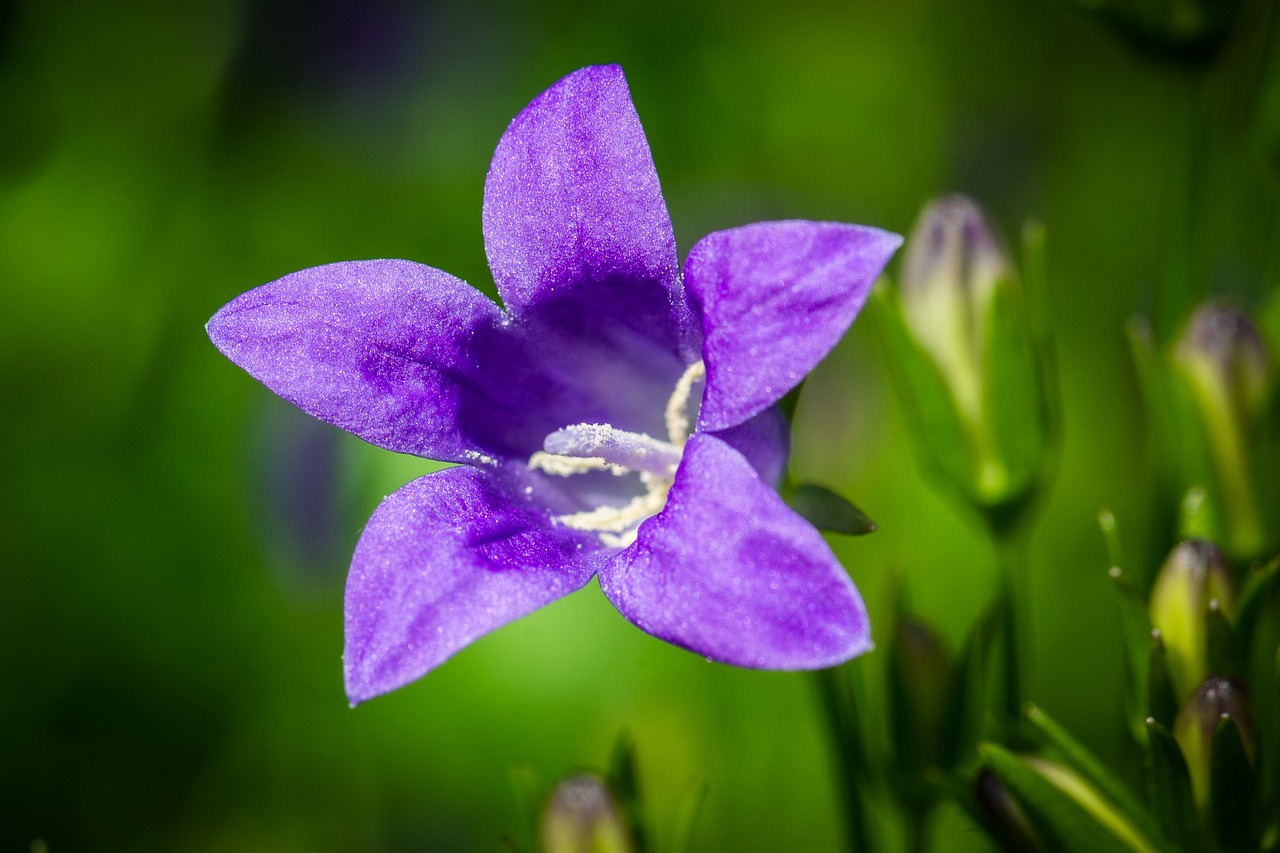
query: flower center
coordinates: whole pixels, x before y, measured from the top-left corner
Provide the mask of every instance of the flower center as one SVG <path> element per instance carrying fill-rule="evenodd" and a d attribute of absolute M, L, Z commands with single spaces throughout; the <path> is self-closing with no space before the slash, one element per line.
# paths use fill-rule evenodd
<path fill-rule="evenodd" d="M 597 532 L 605 544 L 614 547 L 626 547 L 635 541 L 639 524 L 663 509 L 693 423 L 690 403 L 700 395 L 705 378 L 705 365 L 700 360 L 687 368 L 677 383 L 664 411 L 667 439 L 662 440 L 643 433 L 625 431 L 606 424 L 573 424 L 552 432 L 544 440 L 543 450 L 534 453 L 529 460 L 529 467 L 552 475 L 565 477 L 596 471 L 608 471 L 618 476 L 637 474 L 645 491 L 621 506 L 602 505 L 592 509 L 555 517 L 556 521 L 574 529 Z"/>

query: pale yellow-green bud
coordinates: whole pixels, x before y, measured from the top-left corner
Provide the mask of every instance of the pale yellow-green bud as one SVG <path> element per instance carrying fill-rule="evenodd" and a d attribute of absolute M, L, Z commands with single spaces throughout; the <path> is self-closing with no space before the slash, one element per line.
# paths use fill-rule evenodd
<path fill-rule="evenodd" d="M 1211 482 L 1195 484 L 1206 488 L 1223 547 L 1234 556 L 1243 560 L 1262 556 L 1275 542 L 1275 497 L 1267 491 L 1274 483 L 1265 478 L 1275 475 L 1264 431 L 1274 385 L 1275 367 L 1262 337 L 1250 316 L 1236 308 L 1209 302 L 1196 309 L 1176 345 L 1174 362 L 1183 378 L 1196 414 L 1211 470 Z"/>
<path fill-rule="evenodd" d="M 559 784 L 544 809 L 541 828 L 542 850 L 546 853 L 631 853 L 634 849 L 631 838 L 612 793 L 601 779 L 593 775 L 584 773 L 568 777 Z"/>
<path fill-rule="evenodd" d="M 1026 505 L 1046 466 L 1050 425 L 1045 365 L 1027 298 L 1009 254 L 979 206 L 967 197 L 952 195 L 934 201 L 925 208 L 906 243 L 899 285 L 895 290 L 882 289 L 877 298 L 888 307 L 888 342 L 896 375 L 900 376 L 923 452 L 933 467 L 998 529 L 1007 527 Z"/>
<path fill-rule="evenodd" d="M 1182 542 L 1173 549 L 1158 574 L 1148 603 L 1153 626 L 1160 631 L 1166 654 L 1170 676 L 1179 701 L 1188 696 L 1210 673 L 1207 621 L 1211 607 L 1216 607 L 1223 617 L 1229 620 L 1234 615 L 1235 587 L 1231 572 L 1218 548 L 1204 540 L 1191 539 Z"/>

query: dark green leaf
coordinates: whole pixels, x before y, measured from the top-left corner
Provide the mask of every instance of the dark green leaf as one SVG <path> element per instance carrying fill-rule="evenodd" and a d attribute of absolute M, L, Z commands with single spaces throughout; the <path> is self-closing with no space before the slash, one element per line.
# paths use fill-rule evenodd
<path fill-rule="evenodd" d="M 1148 802 L 1154 819 L 1181 850 L 1190 853 L 1203 849 L 1203 842 L 1195 807 L 1187 765 L 1181 750 L 1171 732 L 1153 719 L 1146 720 L 1145 761 Z"/>
<path fill-rule="evenodd" d="M 1242 648 L 1251 648 L 1254 627 L 1260 615 L 1267 612 L 1266 603 L 1273 600 L 1280 587 L 1280 558 L 1276 558 L 1250 572 L 1245 580 L 1236 607 L 1234 626 Z"/>
<path fill-rule="evenodd" d="M 1167 727 L 1172 725 L 1178 706 L 1175 692 L 1169 676 L 1165 650 L 1159 630 L 1153 629 L 1149 636 L 1146 694 L 1146 705 L 1149 711 L 1148 715 Z"/>
<path fill-rule="evenodd" d="M 1119 567 L 1112 567 L 1108 573 L 1119 598 L 1122 638 L 1124 646 L 1128 683 L 1129 725 L 1136 740 L 1141 743 L 1146 734 L 1145 721 L 1151 714 L 1148 685 L 1151 662 L 1151 636 L 1152 628 L 1145 596 Z"/>
<path fill-rule="evenodd" d="M 1258 850 L 1262 817 L 1261 813 L 1259 781 L 1253 765 L 1248 756 L 1239 726 L 1233 718 L 1225 714 L 1214 732 L 1211 753 L 1211 799 L 1212 821 L 1216 838 L 1224 851 Z"/>
<path fill-rule="evenodd" d="M 634 743 L 627 731 L 621 731 L 615 741 L 606 781 L 614 796 L 629 828 L 636 853 L 642 853 L 649 849 L 648 844 L 649 833 L 640 788 Z"/>
<path fill-rule="evenodd" d="M 792 509 L 820 530 L 851 535 L 862 535 L 876 531 L 876 524 L 856 506 L 827 488 L 811 483 L 802 483 L 787 496 L 787 502 Z"/>

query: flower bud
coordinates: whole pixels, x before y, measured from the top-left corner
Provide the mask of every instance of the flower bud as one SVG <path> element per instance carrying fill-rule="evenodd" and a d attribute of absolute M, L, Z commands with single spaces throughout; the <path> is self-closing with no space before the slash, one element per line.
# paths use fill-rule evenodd
<path fill-rule="evenodd" d="M 1179 543 L 1169 555 L 1157 576 L 1149 601 L 1150 614 L 1153 626 L 1159 630 L 1165 650 L 1169 674 L 1180 702 L 1208 675 L 1210 670 L 1207 619 L 1211 602 L 1215 601 L 1223 616 L 1230 620 L 1234 612 L 1235 590 L 1231 572 L 1218 548 L 1205 540 L 1191 539 Z"/>
<path fill-rule="evenodd" d="M 898 339 L 895 358 L 919 423 L 917 427 L 930 458 L 946 477 L 990 517 L 994 509 L 1020 503 L 1030 494 L 1040 474 L 1048 441 L 1048 411 L 1040 359 L 1022 289 L 1007 252 L 978 205 L 958 194 L 933 201 L 922 213 L 906 245 L 897 305 Z"/>
<path fill-rule="evenodd" d="M 1213 506 L 1220 540 L 1228 552 L 1245 560 L 1261 555 L 1272 543 L 1274 526 L 1268 523 L 1275 508 L 1264 505 L 1262 484 L 1268 483 L 1269 460 L 1263 429 L 1271 400 L 1276 372 L 1263 338 L 1250 317 L 1239 309 L 1209 302 L 1196 310 L 1177 343 L 1174 361 L 1183 378 L 1200 427 L 1199 437 L 1209 462 L 1211 482 L 1202 483 Z"/>
<path fill-rule="evenodd" d="M 918 814 L 926 813 L 937 795 L 937 789 L 930 777 L 939 770 L 950 770 L 955 763 L 963 710 L 959 705 L 949 654 L 942 640 L 924 621 L 899 611 L 890 642 L 887 681 L 890 732 L 893 755 L 889 780 L 899 798 Z"/>
<path fill-rule="evenodd" d="M 544 809 L 541 829 L 542 849 L 548 853 L 632 853 L 634 846 L 619 809 L 611 792 L 601 779 L 593 775 L 584 773 L 569 776 L 558 785 Z"/>
<path fill-rule="evenodd" d="M 964 418 L 977 423 L 982 417 L 986 348 L 996 287 L 1014 277 L 1003 245 L 991 230 L 981 209 L 970 199 L 957 195 L 936 200 L 925 209 L 907 241 L 901 282 L 903 314 L 913 339 L 930 355 L 946 379 Z"/>
<path fill-rule="evenodd" d="M 1207 809 L 1212 791 L 1213 747 L 1219 727 L 1230 722 L 1237 728 L 1246 754 L 1253 760 L 1255 732 L 1249 696 L 1244 684 L 1237 679 L 1209 676 L 1181 709 L 1175 722 L 1174 734 L 1186 760 L 1191 779 L 1194 799 L 1201 810 Z"/>

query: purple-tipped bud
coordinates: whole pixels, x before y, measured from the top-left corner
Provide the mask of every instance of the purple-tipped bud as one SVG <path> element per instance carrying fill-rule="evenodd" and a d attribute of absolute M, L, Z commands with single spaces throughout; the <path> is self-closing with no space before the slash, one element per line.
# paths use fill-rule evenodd
<path fill-rule="evenodd" d="M 1201 809 L 1206 808 L 1210 800 L 1214 738 L 1219 726 L 1229 721 L 1237 727 L 1246 752 L 1252 761 L 1254 753 L 1255 731 L 1250 699 L 1245 685 L 1237 679 L 1210 675 L 1181 709 L 1175 722 L 1174 734 L 1183 752 L 1191 778 L 1194 798 Z"/>
<path fill-rule="evenodd" d="M 1178 341 L 1175 360 L 1184 377 L 1199 419 L 1214 481 L 1198 484 L 1208 488 L 1224 547 L 1235 556 L 1246 559 L 1259 556 L 1272 542 L 1262 488 L 1266 481 L 1264 439 L 1262 430 L 1275 381 L 1275 365 L 1253 320 L 1241 310 L 1218 303 L 1206 303 L 1196 310 Z"/>
<path fill-rule="evenodd" d="M 566 777 L 556 788 L 544 809 L 541 828 L 542 849 L 547 853 L 632 853 L 634 846 L 615 799 L 603 780 L 593 775 L 584 773 Z"/>
<path fill-rule="evenodd" d="M 921 441 L 935 467 L 993 522 L 1009 507 L 1021 507 L 1034 488 L 1043 469 L 1049 437 L 1048 407 L 1034 326 L 1015 268 L 1003 243 L 979 206 L 965 196 L 951 195 L 932 202 L 923 211 L 907 241 L 896 301 L 893 343 L 912 410 L 919 413 Z"/>
<path fill-rule="evenodd" d="M 1179 543 L 1168 556 L 1158 575 L 1150 596 L 1149 607 L 1153 626 L 1159 630 L 1164 644 L 1169 671 L 1179 701 L 1188 695 L 1209 673 L 1207 617 L 1212 602 L 1228 620 L 1234 615 L 1235 587 L 1230 569 L 1218 548 L 1205 540 L 1191 539 Z"/>
<path fill-rule="evenodd" d="M 903 314 L 912 337 L 933 359 L 946 378 L 962 414 L 975 421 L 980 420 L 985 387 L 984 365 L 996 287 L 1016 281 L 1003 243 L 990 226 L 980 206 L 963 195 L 950 195 L 931 202 L 922 212 L 907 240 L 901 282 Z"/>

